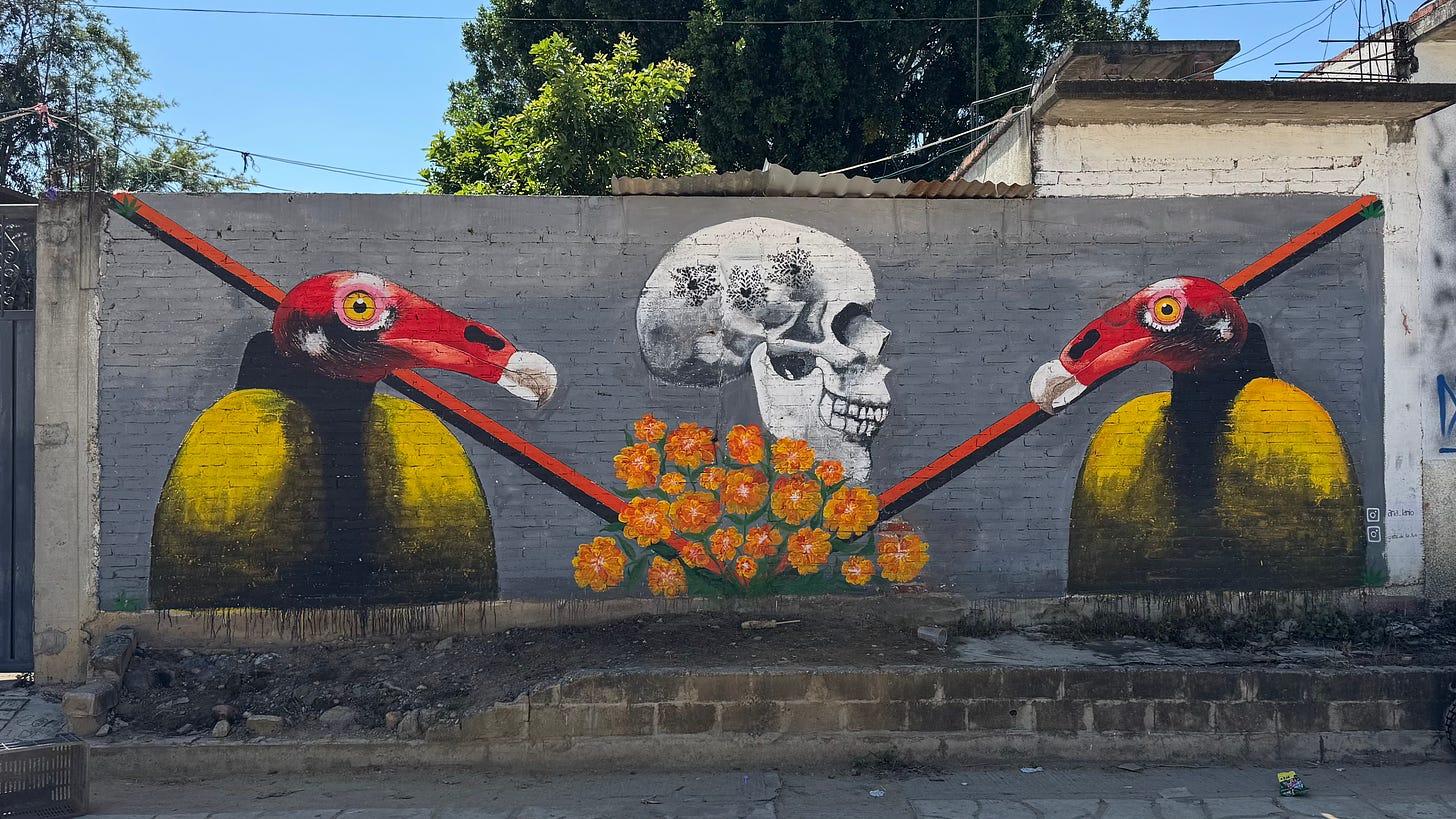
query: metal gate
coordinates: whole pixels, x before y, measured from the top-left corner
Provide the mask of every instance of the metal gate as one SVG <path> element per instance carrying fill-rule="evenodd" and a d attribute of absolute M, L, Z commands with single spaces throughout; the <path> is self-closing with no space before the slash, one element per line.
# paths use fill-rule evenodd
<path fill-rule="evenodd" d="M 0 672 L 30 671 L 33 667 L 32 640 L 33 615 L 34 497 L 33 477 L 35 236 L 35 207 L 26 205 L 0 205 Z"/>

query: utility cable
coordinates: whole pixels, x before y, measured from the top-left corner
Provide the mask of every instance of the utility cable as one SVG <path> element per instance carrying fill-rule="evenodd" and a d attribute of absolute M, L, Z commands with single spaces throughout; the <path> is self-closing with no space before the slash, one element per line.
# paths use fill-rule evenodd
<path fill-rule="evenodd" d="M 143 162 L 231 182 L 238 182 L 238 177 L 181 166 L 136 153 L 107 138 L 98 135 L 89 129 L 63 116 L 51 114 L 53 119 L 86 134 L 99 144 L 107 145 L 128 156 Z M 264 188 L 279 192 L 291 193 L 296 192 L 288 189 L 255 182 L 246 183 L 251 186 Z"/>
<path fill-rule="evenodd" d="M 475 21 L 477 17 L 339 12 L 319 12 L 201 7 L 182 7 L 120 4 L 91 4 L 92 9 L 135 10 L 192 13 L 345 19 L 411 20 L 461 22 Z M 1038 12 L 948 17 L 851 18 L 785 19 L 756 20 L 742 19 L 710 21 L 726 25 L 761 26 L 785 26 L 896 23 L 944 23 L 1036 17 Z M 661 24 L 681 25 L 693 22 L 691 18 L 629 18 L 500 16 L 493 19 L 511 22 L 556 23 Z M 1234 2 L 1206 3 L 1151 7 L 1149 11 L 1165 11 L 1246 6 L 1264 6 L 1315 3 L 1325 0 L 1234 0 Z M 1116 12 L 1122 14 L 1136 13 L 1137 8 Z"/>
<path fill-rule="evenodd" d="M 1000 119 L 976 126 L 966 131 L 931 142 L 912 147 L 896 153 L 843 168 L 821 173 L 820 177 L 855 170 L 884 161 L 900 158 L 988 128 L 996 124 Z M 1029 84 L 971 102 L 968 107 L 976 106 L 991 101 L 1024 91 L 1029 90 L 1034 84 Z"/>

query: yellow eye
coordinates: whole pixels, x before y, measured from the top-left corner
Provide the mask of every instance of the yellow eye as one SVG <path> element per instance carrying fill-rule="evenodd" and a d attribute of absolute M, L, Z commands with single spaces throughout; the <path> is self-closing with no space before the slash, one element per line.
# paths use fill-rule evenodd
<path fill-rule="evenodd" d="M 355 291 L 345 297 L 342 304 L 344 314 L 347 320 L 354 323 L 367 323 L 375 317 L 377 309 L 374 297 L 365 291 Z"/>
<path fill-rule="evenodd" d="M 1157 300 L 1152 307 L 1152 315 L 1154 320 L 1161 324 L 1168 325 L 1177 324 L 1181 319 L 1183 308 L 1182 304 L 1175 298 L 1170 296 L 1165 296 Z"/>

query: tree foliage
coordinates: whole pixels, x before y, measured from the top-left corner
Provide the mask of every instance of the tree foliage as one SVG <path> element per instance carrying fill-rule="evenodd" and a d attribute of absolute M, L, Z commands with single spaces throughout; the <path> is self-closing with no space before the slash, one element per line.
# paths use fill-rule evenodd
<path fill-rule="evenodd" d="M 638 68 L 639 50 L 632 36 L 620 36 L 609 53 L 586 61 L 565 36 L 554 34 L 531 47 L 532 67 L 542 80 L 538 93 L 518 112 L 490 118 L 487 104 L 471 103 L 485 119 L 454 115 L 455 133 L 437 135 L 427 153 L 431 165 L 422 172 L 432 193 L 493 194 L 601 194 L 609 192 L 611 177 L 620 175 L 667 176 L 714 172 L 706 154 L 693 140 L 664 138 L 664 126 L 669 106 L 683 96 L 694 73 L 685 65 L 669 59 Z"/>
<path fill-rule="evenodd" d="M 10 0 L 0 5 L 0 113 L 45 103 L 57 118 L 53 129 L 40 116 L 28 115 L 0 123 L 0 184 L 35 194 L 48 187 L 63 190 L 223 190 L 247 186 L 250 180 L 221 173 L 213 162 L 214 154 L 180 141 L 152 135 L 167 130 L 160 117 L 171 104 L 137 90 L 148 75 L 123 32 L 112 28 L 107 18 L 77 0 Z"/>
<path fill-rule="evenodd" d="M 455 124 L 515 114 L 541 80 L 540 70 L 527 57 L 531 44 L 558 31 L 586 50 L 605 48 L 623 31 L 636 37 L 644 60 L 676 59 L 698 72 L 682 103 L 673 107 L 665 124 L 671 136 L 696 138 L 720 168 L 757 168 L 765 158 L 798 169 L 830 169 L 897 152 L 922 139 L 948 136 L 1000 115 L 1023 100 L 1007 98 L 973 108 L 975 100 L 1026 84 L 1068 43 L 1078 40 L 1151 38 L 1157 34 L 1147 24 L 1148 0 L 1113 0 L 1110 9 L 1093 0 L 800 0 L 498 0 L 464 27 L 464 44 L 477 69 L 472 80 L 452 84 L 452 103 L 446 118 Z M 866 18 L 892 21 L 793 25 L 744 25 L 743 20 L 846 20 Z M 689 19 L 689 24 L 650 23 L 654 20 Z M 979 48 L 976 15 L 980 6 Z"/>

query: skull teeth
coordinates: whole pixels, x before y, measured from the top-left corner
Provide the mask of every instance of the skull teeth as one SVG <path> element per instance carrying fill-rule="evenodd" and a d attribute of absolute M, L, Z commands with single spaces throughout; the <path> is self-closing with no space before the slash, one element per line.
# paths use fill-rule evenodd
<path fill-rule="evenodd" d="M 854 401 L 845 397 L 826 391 L 821 398 L 819 409 L 820 421 L 832 429 L 840 431 L 847 437 L 853 439 L 867 440 L 878 432 L 888 415 L 889 406 L 885 404 L 873 404 Z"/>

